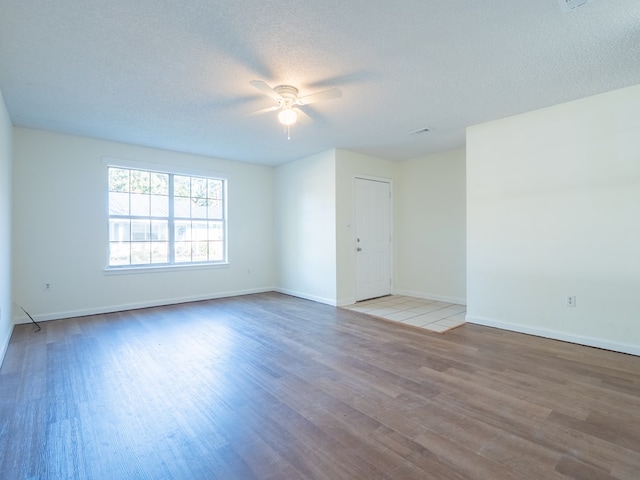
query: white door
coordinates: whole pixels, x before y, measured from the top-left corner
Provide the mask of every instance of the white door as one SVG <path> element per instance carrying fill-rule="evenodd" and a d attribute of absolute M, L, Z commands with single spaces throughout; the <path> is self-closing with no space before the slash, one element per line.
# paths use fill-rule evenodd
<path fill-rule="evenodd" d="M 389 182 L 369 180 L 356 178 L 355 244 L 356 250 L 356 301 L 383 296 L 391 293 L 391 223 L 390 208 L 391 200 L 390 196 L 391 188 Z"/>

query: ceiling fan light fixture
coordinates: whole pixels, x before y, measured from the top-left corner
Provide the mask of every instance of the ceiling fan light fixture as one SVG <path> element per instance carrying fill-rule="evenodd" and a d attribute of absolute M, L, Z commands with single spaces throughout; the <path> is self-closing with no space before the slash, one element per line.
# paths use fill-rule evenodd
<path fill-rule="evenodd" d="M 337 88 L 333 88 L 308 95 L 300 96 L 297 88 L 290 85 L 279 85 L 272 88 L 262 80 L 251 80 L 251 85 L 277 102 L 276 106 L 263 109 L 254 113 L 263 113 L 267 112 L 278 111 L 277 116 L 279 123 L 283 125 L 287 134 L 287 138 L 290 139 L 290 127 L 297 122 L 299 112 L 304 117 L 308 118 L 303 109 L 298 110 L 299 106 L 303 106 L 322 101 L 342 97 L 342 92 Z"/>
<path fill-rule="evenodd" d="M 284 107 L 278 114 L 278 119 L 280 123 L 286 126 L 289 126 L 297 122 L 297 113 L 293 109 Z"/>

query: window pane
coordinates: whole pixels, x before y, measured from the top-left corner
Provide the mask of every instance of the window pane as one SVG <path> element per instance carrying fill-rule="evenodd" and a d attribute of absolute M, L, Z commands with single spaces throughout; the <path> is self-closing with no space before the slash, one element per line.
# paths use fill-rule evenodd
<path fill-rule="evenodd" d="M 191 216 L 191 209 L 190 211 L 191 202 L 189 198 L 184 198 L 176 197 L 174 200 L 174 216 L 177 217 L 187 218 Z"/>
<path fill-rule="evenodd" d="M 160 195 L 168 195 L 169 193 L 168 185 L 169 179 L 169 174 L 154 173 L 150 173 L 150 193 Z"/>
<path fill-rule="evenodd" d="M 191 241 L 191 221 L 176 221 L 174 225 L 175 226 L 174 231 L 175 242 L 182 241 Z"/>
<path fill-rule="evenodd" d="M 207 218 L 207 199 L 203 198 L 199 199 L 192 199 L 191 206 L 192 210 L 191 214 L 192 218 Z"/>
<path fill-rule="evenodd" d="M 109 191 L 118 192 L 129 192 L 129 170 L 110 167 L 109 170 Z"/>
<path fill-rule="evenodd" d="M 192 222 L 191 239 L 194 240 L 208 240 L 208 227 L 207 222 L 196 222 Z"/>
<path fill-rule="evenodd" d="M 208 238 L 209 240 L 222 241 L 223 239 L 223 230 L 221 222 L 208 222 L 209 229 Z"/>
<path fill-rule="evenodd" d="M 191 177 L 191 197 L 195 199 L 203 199 L 207 198 L 207 180 L 203 178 Z"/>
<path fill-rule="evenodd" d="M 208 179 L 208 198 L 215 199 L 222 199 L 222 181 L 218 180 Z"/>
<path fill-rule="evenodd" d="M 184 176 L 174 175 L 174 196 L 190 197 L 190 177 Z"/>
<path fill-rule="evenodd" d="M 209 249 L 209 261 L 224 261 L 224 248 L 222 242 L 214 241 L 210 241 L 208 249 Z"/>
<path fill-rule="evenodd" d="M 131 242 L 131 264 L 150 264 L 150 242 Z"/>
<path fill-rule="evenodd" d="M 131 241 L 150 241 L 150 220 L 131 220 Z"/>
<path fill-rule="evenodd" d="M 130 241 L 130 220 L 126 219 L 110 219 L 109 224 L 109 240 L 112 242 L 126 242 Z"/>
<path fill-rule="evenodd" d="M 155 264 L 160 263 L 168 263 L 168 242 L 151 242 L 151 263 Z"/>
<path fill-rule="evenodd" d="M 192 247 L 192 261 L 197 262 L 203 262 L 208 260 L 208 254 L 207 249 L 208 247 L 207 242 L 201 241 L 203 242 L 193 242 Z"/>
<path fill-rule="evenodd" d="M 151 208 L 150 215 L 156 217 L 168 217 L 169 213 L 168 203 L 169 197 L 160 195 L 151 195 L 150 198 L 151 204 Z"/>
<path fill-rule="evenodd" d="M 131 192 L 136 193 L 149 193 L 150 189 L 150 177 L 149 172 L 135 170 L 131 170 L 130 178 L 131 186 Z"/>
<path fill-rule="evenodd" d="M 221 200 L 210 200 L 210 202 L 208 210 L 208 218 L 215 219 L 223 219 L 222 202 Z"/>
<path fill-rule="evenodd" d="M 175 259 L 176 263 L 182 263 L 191 261 L 191 242 L 176 242 L 175 247 Z"/>
<path fill-rule="evenodd" d="M 142 194 L 131 194 L 131 215 L 136 216 L 150 216 L 150 196 Z"/>
<path fill-rule="evenodd" d="M 125 193 L 109 192 L 109 215 L 129 215 L 129 194 Z"/>
<path fill-rule="evenodd" d="M 152 241 L 168 241 L 168 221 L 162 220 L 152 220 L 151 223 L 151 237 L 150 237 Z"/>
<path fill-rule="evenodd" d="M 130 242 L 124 243 L 110 243 L 109 265 L 113 266 L 130 265 Z"/>

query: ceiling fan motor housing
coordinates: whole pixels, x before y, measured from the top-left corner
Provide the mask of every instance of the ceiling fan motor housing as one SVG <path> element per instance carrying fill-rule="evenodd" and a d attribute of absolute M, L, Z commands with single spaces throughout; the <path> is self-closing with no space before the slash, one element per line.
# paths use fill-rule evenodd
<path fill-rule="evenodd" d="M 282 97 L 282 100 L 278 101 L 279 105 L 287 107 L 291 107 L 294 103 L 295 105 L 298 95 L 298 89 L 292 86 L 288 85 L 280 85 L 273 88 L 276 93 Z"/>

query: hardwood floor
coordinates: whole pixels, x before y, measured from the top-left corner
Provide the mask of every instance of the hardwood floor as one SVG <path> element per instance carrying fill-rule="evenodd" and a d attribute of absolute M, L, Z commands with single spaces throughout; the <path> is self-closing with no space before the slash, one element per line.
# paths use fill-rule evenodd
<path fill-rule="evenodd" d="M 38 334 L 31 325 L 16 326 L 0 375 L 0 477 L 6 479 L 367 479 L 580 479 L 640 479 L 640 358 L 468 324 L 442 335 L 279 294 L 270 293 L 43 323 Z"/>

